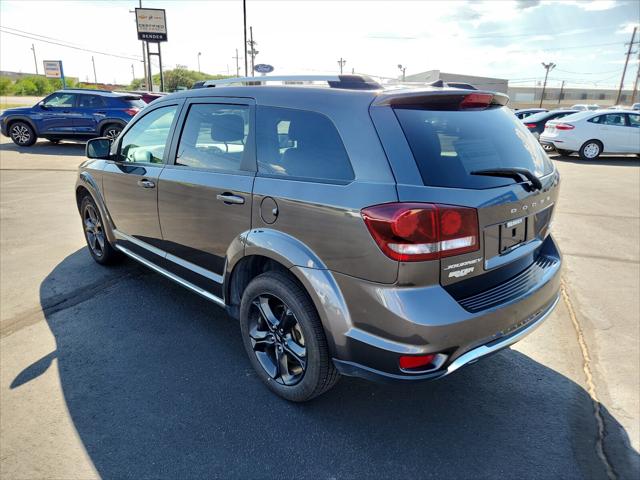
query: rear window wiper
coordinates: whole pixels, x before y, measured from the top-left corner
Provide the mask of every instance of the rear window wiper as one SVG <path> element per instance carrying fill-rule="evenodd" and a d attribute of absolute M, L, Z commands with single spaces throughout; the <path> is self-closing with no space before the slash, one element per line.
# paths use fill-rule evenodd
<path fill-rule="evenodd" d="M 487 169 L 474 171 L 469 174 L 474 175 L 491 176 L 512 178 L 517 181 L 521 181 L 523 177 L 527 180 L 538 190 L 542 190 L 542 183 L 538 177 L 534 173 L 527 169 L 523 168 L 497 168 L 493 169 Z"/>

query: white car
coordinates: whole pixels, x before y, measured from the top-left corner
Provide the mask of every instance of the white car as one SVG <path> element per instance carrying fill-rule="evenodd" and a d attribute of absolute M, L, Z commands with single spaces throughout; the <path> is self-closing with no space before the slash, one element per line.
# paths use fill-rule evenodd
<path fill-rule="evenodd" d="M 570 109 L 578 110 L 582 111 L 589 110 L 591 111 L 600 109 L 601 108 L 599 105 L 593 104 L 577 104 L 572 106 L 571 105 Z"/>
<path fill-rule="evenodd" d="M 577 151 L 583 159 L 590 160 L 596 159 L 603 153 L 640 154 L 640 114 L 627 110 L 601 110 L 599 111 L 583 111 L 555 120 L 549 121 L 539 139 L 541 144 L 553 145 L 559 154 L 568 155 Z"/>

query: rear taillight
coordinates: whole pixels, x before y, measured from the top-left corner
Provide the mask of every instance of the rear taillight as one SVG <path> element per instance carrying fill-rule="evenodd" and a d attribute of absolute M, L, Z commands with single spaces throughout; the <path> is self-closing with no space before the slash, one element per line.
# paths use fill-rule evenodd
<path fill-rule="evenodd" d="M 416 203 L 391 203 L 369 207 L 362 210 L 361 214 L 373 238 L 384 253 L 392 259 L 405 262 L 415 261 L 432 260 L 474 251 L 479 248 L 479 241 L 477 211 L 472 208 L 438 204 Z"/>
<path fill-rule="evenodd" d="M 537 124 L 533 123 L 526 123 L 525 126 L 530 129 L 533 129 L 537 127 Z"/>
<path fill-rule="evenodd" d="M 134 116 L 141 110 L 137 107 L 132 107 L 124 110 L 124 112 L 131 116 Z"/>
<path fill-rule="evenodd" d="M 465 96 L 461 103 L 459 105 L 459 109 L 480 108 L 485 108 L 490 105 L 493 100 L 493 94 L 476 93 L 472 93 Z"/>
<path fill-rule="evenodd" d="M 559 130 L 571 130 L 575 128 L 575 125 L 565 123 L 555 124 L 555 128 Z"/>

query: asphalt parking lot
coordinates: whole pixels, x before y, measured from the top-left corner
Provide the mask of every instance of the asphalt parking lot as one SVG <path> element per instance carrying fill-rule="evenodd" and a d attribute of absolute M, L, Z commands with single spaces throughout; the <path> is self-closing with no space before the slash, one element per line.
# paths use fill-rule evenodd
<path fill-rule="evenodd" d="M 332 391 L 306 405 L 293 405 L 272 395 L 255 376 L 242 348 L 238 326 L 214 305 L 130 261 L 109 269 L 97 266 L 86 251 L 74 199 L 75 168 L 83 159 L 83 144 L 38 142 L 33 148 L 20 150 L 3 138 L 0 143 L 0 477 L 10 479 L 61 478 L 203 478 L 638 478 L 640 439 L 640 303 L 640 163 L 637 157 L 610 157 L 587 163 L 575 157 L 553 157 L 562 175 L 561 199 L 553 227 L 565 257 L 563 299 L 544 326 L 519 344 L 440 381 L 407 386 L 379 385 L 345 377 Z"/>

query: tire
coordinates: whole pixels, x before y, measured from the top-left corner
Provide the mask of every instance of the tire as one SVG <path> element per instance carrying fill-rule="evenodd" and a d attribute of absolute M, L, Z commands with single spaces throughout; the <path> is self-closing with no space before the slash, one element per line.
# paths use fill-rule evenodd
<path fill-rule="evenodd" d="M 102 265 L 108 265 L 116 263 L 121 257 L 120 253 L 116 249 L 112 247 L 107 238 L 104 229 L 104 223 L 100 211 L 92 197 L 86 194 L 82 199 L 80 205 L 80 211 L 85 238 L 89 252 L 95 261 Z"/>
<path fill-rule="evenodd" d="M 122 125 L 116 124 L 107 124 L 102 128 L 101 132 L 101 136 L 110 138 L 112 140 L 116 139 L 123 129 Z"/>
<path fill-rule="evenodd" d="M 584 160 L 595 160 L 599 157 L 603 150 L 603 146 L 601 142 L 597 140 L 589 140 L 583 144 L 579 151 L 580 157 Z"/>
<path fill-rule="evenodd" d="M 32 145 L 37 141 L 37 136 L 34 130 L 28 123 L 20 121 L 12 122 L 9 128 L 9 135 L 13 142 L 17 145 L 23 147 L 27 147 Z"/>
<path fill-rule="evenodd" d="M 567 156 L 571 155 L 572 152 L 569 150 L 558 149 L 556 148 L 557 153 L 563 156 Z"/>
<path fill-rule="evenodd" d="M 310 298 L 300 285 L 285 272 L 271 271 L 258 276 L 251 281 L 243 293 L 240 309 L 240 324 L 243 343 L 251 363 L 259 377 L 271 391 L 289 401 L 302 402 L 310 400 L 329 390 L 339 380 L 339 375 L 331 360 L 323 327 L 317 312 Z M 272 322 L 267 322 L 266 318 L 271 318 Z"/>

